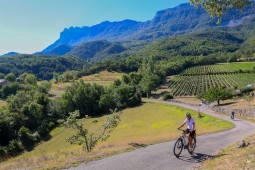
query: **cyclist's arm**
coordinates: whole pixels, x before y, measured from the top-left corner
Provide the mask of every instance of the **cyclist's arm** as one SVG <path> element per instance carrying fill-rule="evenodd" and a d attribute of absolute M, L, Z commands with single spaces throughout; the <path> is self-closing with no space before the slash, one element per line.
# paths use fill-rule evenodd
<path fill-rule="evenodd" d="M 195 121 L 192 125 L 192 130 L 196 129 L 195 128 Z"/>
<path fill-rule="evenodd" d="M 185 124 L 184 122 L 178 129 L 182 128 Z"/>

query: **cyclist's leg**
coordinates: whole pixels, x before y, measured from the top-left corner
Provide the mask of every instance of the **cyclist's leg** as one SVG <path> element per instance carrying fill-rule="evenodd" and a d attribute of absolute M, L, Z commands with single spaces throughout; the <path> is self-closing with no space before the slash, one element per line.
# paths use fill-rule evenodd
<path fill-rule="evenodd" d="M 191 131 L 193 132 L 190 132 L 189 137 L 189 146 L 192 147 L 192 141 L 195 134 L 195 131 Z"/>
<path fill-rule="evenodd" d="M 189 135 L 189 146 L 192 147 L 192 137 L 193 136 Z"/>

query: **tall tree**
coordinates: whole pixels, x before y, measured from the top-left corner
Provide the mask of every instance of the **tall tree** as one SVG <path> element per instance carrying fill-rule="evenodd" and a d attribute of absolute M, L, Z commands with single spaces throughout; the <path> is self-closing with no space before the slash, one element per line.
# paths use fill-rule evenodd
<path fill-rule="evenodd" d="M 240 10 L 245 6 L 250 4 L 255 1 L 253 0 L 190 0 L 191 4 L 193 4 L 197 6 L 199 5 L 203 5 L 202 6 L 211 16 L 215 17 L 219 17 L 221 18 L 223 14 L 232 8 L 234 8 L 234 7 Z"/>
<path fill-rule="evenodd" d="M 233 96 L 230 90 L 222 88 L 211 88 L 207 91 L 206 91 L 203 97 L 207 102 L 210 102 L 217 101 L 218 105 L 219 105 L 221 100 L 226 100 L 232 98 Z"/>

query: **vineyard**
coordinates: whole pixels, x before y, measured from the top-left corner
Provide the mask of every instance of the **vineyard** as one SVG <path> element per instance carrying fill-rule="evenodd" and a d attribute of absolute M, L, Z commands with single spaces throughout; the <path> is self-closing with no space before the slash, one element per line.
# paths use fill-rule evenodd
<path fill-rule="evenodd" d="M 252 71 L 255 65 L 255 63 L 235 63 L 233 64 L 222 64 L 202 66 L 193 67 L 186 70 L 181 74 L 172 77 L 170 81 L 169 87 L 171 90 L 174 96 L 195 96 L 207 90 L 212 87 L 225 87 L 231 89 L 235 89 L 239 88 L 255 83 L 255 75 Z"/>
<path fill-rule="evenodd" d="M 255 62 L 251 62 L 247 63 L 239 63 L 221 64 L 212 65 L 200 66 L 192 67 L 185 70 L 182 74 L 185 75 L 193 75 L 208 74 L 231 73 L 249 72 L 253 71 L 255 66 Z"/>

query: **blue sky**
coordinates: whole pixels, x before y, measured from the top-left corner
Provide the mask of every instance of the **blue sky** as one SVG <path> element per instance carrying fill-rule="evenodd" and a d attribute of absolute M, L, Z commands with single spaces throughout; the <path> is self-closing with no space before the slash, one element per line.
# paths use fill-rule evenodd
<path fill-rule="evenodd" d="M 0 0 L 0 55 L 11 51 L 15 51 L 23 53 L 33 53 L 41 50 L 58 39 L 60 33 L 64 28 L 72 26 L 89 26 L 94 25 L 106 20 L 111 21 L 119 21 L 125 19 L 131 19 L 141 21 L 151 20 L 157 11 L 176 6 L 181 3 L 188 2 L 188 0 Z"/>

